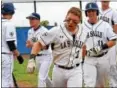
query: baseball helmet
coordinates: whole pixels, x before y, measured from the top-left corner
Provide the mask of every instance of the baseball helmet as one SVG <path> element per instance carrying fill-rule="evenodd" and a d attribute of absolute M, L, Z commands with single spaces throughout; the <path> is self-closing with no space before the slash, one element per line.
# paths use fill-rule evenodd
<path fill-rule="evenodd" d="M 97 15 L 99 15 L 99 10 L 98 5 L 94 2 L 90 3 L 88 3 L 85 8 L 85 14 L 87 17 L 87 11 L 90 10 L 96 10 L 97 11 Z"/>
<path fill-rule="evenodd" d="M 4 14 L 12 14 L 12 16 L 15 12 L 15 9 L 13 4 L 11 3 L 4 3 L 2 4 L 1 13 Z"/>

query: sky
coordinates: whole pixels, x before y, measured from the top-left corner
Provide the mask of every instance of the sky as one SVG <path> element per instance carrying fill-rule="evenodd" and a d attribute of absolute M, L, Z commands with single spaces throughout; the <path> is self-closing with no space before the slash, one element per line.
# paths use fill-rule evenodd
<path fill-rule="evenodd" d="M 59 25 L 62 21 L 63 23 L 64 17 L 65 19 L 66 14 L 69 9 L 70 8 L 74 6 L 76 7 L 80 7 L 79 2 L 40 2 L 36 3 L 37 14 L 38 13 L 39 13 L 41 17 L 41 21 L 43 20 L 47 20 L 49 21 L 49 25 L 54 25 L 54 24 L 56 21 Z M 34 12 L 34 4 L 32 3 L 25 2 L 27 3 L 14 3 L 15 8 L 16 10 L 15 9 L 15 14 L 13 18 L 13 21 L 16 26 L 21 27 L 29 26 L 29 21 L 25 18 L 29 15 L 33 12 Z M 84 14 L 85 6 L 87 2 L 82 2 L 83 20 L 84 19 L 86 18 Z M 115 9 L 117 9 L 117 2 L 111 2 L 110 4 L 110 8 L 111 7 Z M 100 2 L 97 2 L 97 3 L 99 7 L 100 9 L 101 7 L 101 6 Z"/>

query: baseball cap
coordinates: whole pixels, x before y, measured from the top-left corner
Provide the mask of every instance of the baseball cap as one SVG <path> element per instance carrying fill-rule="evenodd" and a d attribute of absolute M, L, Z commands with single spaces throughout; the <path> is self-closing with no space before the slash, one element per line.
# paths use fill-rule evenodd
<path fill-rule="evenodd" d="M 32 13 L 28 16 L 25 18 L 28 19 L 33 18 L 41 20 L 40 19 L 40 15 L 39 14 L 34 12 L 35 13 Z"/>
<path fill-rule="evenodd" d="M 2 7 L 1 10 L 1 12 L 2 14 L 7 13 L 14 13 L 15 12 L 15 8 L 13 4 L 14 3 L 3 3 L 1 7 Z"/>

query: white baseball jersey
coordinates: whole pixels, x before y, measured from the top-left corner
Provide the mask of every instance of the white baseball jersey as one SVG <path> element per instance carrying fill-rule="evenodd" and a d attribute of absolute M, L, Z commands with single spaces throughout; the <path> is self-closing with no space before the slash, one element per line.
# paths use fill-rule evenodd
<path fill-rule="evenodd" d="M 10 21 L 12 20 L 2 19 L 2 52 L 8 53 L 12 53 L 11 52 L 6 42 L 7 41 L 13 41 L 14 40 L 16 44 L 16 29 L 12 22 Z"/>
<path fill-rule="evenodd" d="M 77 25 L 78 31 L 74 38 L 73 37 L 71 33 L 67 31 L 69 30 L 66 29 L 64 22 L 62 25 L 52 28 L 51 30 L 47 32 L 42 35 L 40 40 L 41 44 L 45 46 L 46 45 L 51 44 L 49 43 L 53 43 L 54 47 L 53 45 L 54 51 L 53 49 L 54 62 L 55 64 L 69 67 L 74 66 L 76 64 L 81 62 L 81 59 L 79 59 L 79 53 L 82 46 L 85 41 L 86 37 L 84 36 L 86 36 L 84 32 L 83 33 L 81 26 L 79 25 L 78 27 Z"/>
<path fill-rule="evenodd" d="M 117 38 L 117 35 L 112 31 L 112 27 L 106 22 L 102 21 L 104 20 L 100 20 L 95 24 L 93 25 L 91 24 L 87 21 L 86 20 L 83 24 L 83 28 L 85 32 L 86 30 L 87 34 L 87 43 L 86 41 L 87 50 L 88 50 L 96 46 L 101 46 L 101 45 L 106 43 L 106 42 L 110 40 L 115 39 Z"/>
<path fill-rule="evenodd" d="M 44 33 L 48 31 L 45 27 L 41 26 L 40 25 L 39 30 L 38 28 L 35 32 L 33 28 L 29 29 L 28 34 L 28 40 L 31 40 L 33 43 L 39 40 L 40 40 L 40 36 Z M 43 50 L 40 52 L 38 53 L 41 54 L 51 54 L 52 50 L 51 52 L 51 48 L 50 46 L 48 50 Z"/>
<path fill-rule="evenodd" d="M 101 8 L 99 18 L 106 22 L 108 22 L 111 26 L 115 24 L 117 24 L 117 11 L 112 9 L 113 8 L 109 8 L 109 9 L 103 11 Z"/>

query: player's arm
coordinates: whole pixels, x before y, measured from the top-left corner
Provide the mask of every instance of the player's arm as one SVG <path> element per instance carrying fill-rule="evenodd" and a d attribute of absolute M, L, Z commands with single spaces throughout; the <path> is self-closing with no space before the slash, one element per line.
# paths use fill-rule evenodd
<path fill-rule="evenodd" d="M 40 40 L 39 41 L 33 44 L 33 46 L 31 52 L 30 58 L 28 62 L 28 65 L 27 65 L 27 71 L 28 73 L 33 73 L 35 69 L 35 58 L 36 58 L 36 56 L 40 52 L 41 49 L 43 49 L 46 46 L 52 43 L 54 40 L 55 39 L 56 32 L 54 32 L 54 30 L 51 29 L 50 31 L 46 32 L 40 36 Z M 54 32 L 54 33 L 53 32 Z"/>
<path fill-rule="evenodd" d="M 31 40 L 31 28 L 28 32 L 28 38 L 26 42 L 26 47 L 28 48 L 32 48 L 33 44 L 33 42 Z"/>
<path fill-rule="evenodd" d="M 34 43 L 30 40 L 27 40 L 26 43 L 26 47 L 28 48 L 32 48 L 33 44 Z"/>
<path fill-rule="evenodd" d="M 7 44 L 10 50 L 17 58 L 19 63 L 22 64 L 23 63 L 23 59 L 16 47 L 15 45 L 15 41 L 13 40 L 9 41 L 7 41 Z"/>
<path fill-rule="evenodd" d="M 114 26 L 113 24 L 113 29 L 116 34 L 117 34 L 117 24 L 115 24 Z"/>
<path fill-rule="evenodd" d="M 112 20 L 113 30 L 117 35 L 117 11 L 114 11 L 113 13 Z"/>
<path fill-rule="evenodd" d="M 16 39 L 16 34 L 15 27 L 13 26 L 14 25 L 8 24 L 6 28 L 6 42 L 10 51 L 17 57 L 19 63 L 22 64 L 23 63 L 23 59 L 16 47 L 15 43 Z"/>

